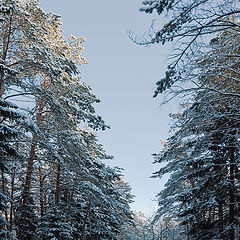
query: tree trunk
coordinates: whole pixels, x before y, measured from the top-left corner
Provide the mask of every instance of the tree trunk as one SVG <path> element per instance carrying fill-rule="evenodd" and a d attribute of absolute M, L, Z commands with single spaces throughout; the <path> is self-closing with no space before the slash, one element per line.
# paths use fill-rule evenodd
<path fill-rule="evenodd" d="M 35 133 L 34 133 L 30 151 L 30 158 L 29 156 L 27 171 L 25 183 L 23 194 L 23 204 L 27 204 L 29 198 L 31 183 L 32 176 L 33 170 L 33 163 L 35 158 L 36 142 L 37 138 L 37 134 Z M 41 98 L 38 111 L 36 118 L 36 125 L 39 126 L 41 121 L 44 104 L 43 98 Z M 46 89 L 47 87 L 48 81 L 48 77 L 42 74 L 42 76 L 44 79 L 43 88 Z"/>
<path fill-rule="evenodd" d="M 44 181 L 46 177 L 46 175 L 42 176 L 41 166 L 40 168 L 39 166 L 39 183 L 40 187 L 39 191 L 40 197 L 40 213 L 41 217 L 43 217 L 45 213 L 45 209 L 44 204 L 45 206 L 44 197 L 44 191 L 43 187 L 44 185 Z"/>
<path fill-rule="evenodd" d="M 75 179 L 71 194 L 68 204 L 69 204 L 68 207 L 68 208 L 66 216 L 66 221 L 67 223 L 70 213 L 71 209 L 71 205 L 73 201 L 74 191 L 75 193 L 75 185 L 77 184 L 77 180 Z"/>
<path fill-rule="evenodd" d="M 13 172 L 12 176 L 11 187 L 11 197 L 10 210 L 10 214 L 9 227 L 9 231 L 12 232 L 13 220 L 13 205 L 14 189 L 15 179 L 15 175 Z"/>
<path fill-rule="evenodd" d="M 55 202 L 57 206 L 59 205 L 60 193 L 60 176 L 61 178 L 60 174 L 61 168 L 59 160 L 57 164 L 57 168 L 56 183 L 55 198 Z"/>
<path fill-rule="evenodd" d="M 3 171 L 1 174 L 2 180 L 2 192 L 5 196 L 6 194 L 6 190 L 5 179 Z M 6 210 L 5 212 L 5 217 L 7 223 L 8 221 L 8 215 Z"/>
<path fill-rule="evenodd" d="M 2 60 L 4 63 L 6 59 L 9 46 L 11 34 L 12 28 L 12 13 L 9 20 L 10 21 L 6 23 L 6 28 L 3 41 L 3 49 Z M 4 73 L 2 70 L 0 78 L 0 98 L 1 100 L 4 90 Z"/>
<path fill-rule="evenodd" d="M 36 142 L 37 138 L 37 134 L 35 132 L 32 141 L 30 153 L 30 157 L 28 161 L 28 164 L 26 177 L 24 189 L 23 194 L 23 204 L 27 204 L 28 203 L 30 187 L 31 187 L 31 182 L 33 170 L 33 163 L 35 158 Z M 39 108 L 36 119 L 36 124 L 38 127 L 40 123 L 44 105 L 43 100 L 42 98 L 40 102 Z"/>
<path fill-rule="evenodd" d="M 229 223 L 232 224 L 229 235 L 229 239 L 232 240 L 234 240 L 234 223 L 235 215 L 234 217 L 235 206 L 234 199 L 235 201 L 234 194 L 234 160 L 234 148 L 231 148 L 230 151 L 230 170 L 229 179 L 230 183 L 229 196 Z"/>
<path fill-rule="evenodd" d="M 189 225 L 187 224 L 186 226 L 188 234 L 187 232 L 187 240 L 190 240 L 190 235 L 188 231 L 189 231 Z"/>
<path fill-rule="evenodd" d="M 223 207 L 221 203 L 219 205 L 219 220 L 222 220 L 223 218 Z"/>
<path fill-rule="evenodd" d="M 87 208 L 86 215 L 85 216 L 83 225 L 81 234 L 80 239 L 81 240 L 85 239 L 84 238 L 85 230 L 87 219 L 88 218 L 91 206 L 91 201 L 89 201 Z"/>

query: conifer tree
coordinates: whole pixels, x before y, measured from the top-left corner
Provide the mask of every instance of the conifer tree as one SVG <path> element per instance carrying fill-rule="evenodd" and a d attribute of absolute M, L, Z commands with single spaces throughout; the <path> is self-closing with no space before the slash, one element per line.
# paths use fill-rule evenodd
<path fill-rule="evenodd" d="M 143 41 L 138 41 L 131 35 L 132 39 L 139 44 L 147 45 L 150 44 L 164 44 L 168 42 L 174 42 L 175 49 L 172 53 L 172 58 L 164 77 L 156 83 L 156 89 L 154 93 L 155 98 L 160 93 L 170 90 L 169 92 L 179 86 L 179 91 L 183 86 L 182 82 L 186 83 L 187 78 L 191 80 L 193 76 L 186 68 L 194 62 L 196 57 L 200 52 L 204 52 L 208 50 L 206 47 L 208 39 L 215 37 L 215 34 L 223 31 L 232 29 L 235 35 L 238 36 L 240 31 L 239 24 L 240 11 L 238 1 L 234 0 L 221 0 L 217 1 L 203 0 L 186 0 L 182 1 L 168 0 L 145 0 L 141 3 L 144 5 L 140 8 L 140 11 L 150 14 L 154 13 L 164 18 L 159 18 L 161 23 L 159 30 L 158 24 L 152 26 L 151 31 L 148 35 L 148 39 L 144 39 Z M 175 90 L 173 94 L 177 94 Z"/>
<path fill-rule="evenodd" d="M 7 238 L 13 233 L 19 240 L 28 239 L 116 239 L 122 223 L 131 219 L 131 213 L 126 196 L 113 185 L 120 177 L 118 170 L 106 167 L 102 160 L 111 158 L 105 153 L 101 144 L 97 142 L 96 131 L 108 128 L 101 117 L 96 115 L 93 105 L 99 101 L 88 86 L 80 79 L 77 65 L 86 63 L 85 58 L 81 56 L 85 39 L 71 36 L 68 41 L 64 40 L 62 34 L 60 17 L 51 13 L 47 14 L 38 5 L 38 1 L 26 0 L 3 0 L 0 4 L 0 45 L 3 49 L 0 66 L 1 72 L 0 86 L 1 98 L 0 107 L 1 119 L 0 148 L 2 161 L 0 166 L 2 173 L 2 210 L 1 234 Z M 4 99 L 23 101 L 17 106 Z M 27 108 L 24 100 L 32 102 Z M 11 164 L 3 162 L 12 160 Z"/>
<path fill-rule="evenodd" d="M 54 239 L 63 240 L 73 240 L 72 228 L 70 224 L 66 222 L 65 221 L 65 216 L 62 211 L 59 210 L 57 206 L 54 206 L 49 209 L 47 213 L 42 217 L 40 225 L 39 225 L 37 234 L 39 239 L 46 240 L 50 240 Z"/>
<path fill-rule="evenodd" d="M 198 87 L 192 100 L 194 102 L 181 114 L 176 116 L 176 128 L 180 129 L 170 138 L 166 147 L 160 155 L 156 156 L 156 162 L 169 162 L 154 175 L 161 176 L 166 173 L 171 173 L 170 178 L 166 185 L 166 187 L 159 195 L 159 216 L 170 213 L 181 221 L 181 224 L 185 226 L 185 232 L 188 237 L 192 239 L 236 239 L 239 234 L 238 230 L 239 226 L 238 220 L 239 214 L 238 208 L 239 176 L 239 163 L 238 159 L 239 151 L 239 118 L 238 114 L 239 108 L 239 98 L 236 93 L 239 87 L 236 69 L 238 62 L 236 55 L 238 51 L 238 38 L 232 39 L 231 31 L 227 31 L 220 34 L 217 39 L 211 41 L 212 53 L 204 59 L 199 60 L 195 66 L 200 70 Z M 231 87 L 228 84 L 232 82 Z M 229 57 L 231 52 L 232 57 Z"/>

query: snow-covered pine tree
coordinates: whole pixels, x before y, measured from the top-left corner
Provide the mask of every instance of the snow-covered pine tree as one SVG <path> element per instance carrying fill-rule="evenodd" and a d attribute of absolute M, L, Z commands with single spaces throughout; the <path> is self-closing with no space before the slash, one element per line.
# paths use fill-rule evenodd
<path fill-rule="evenodd" d="M 56 240 L 54 239 L 61 240 L 74 240 L 73 236 L 72 229 L 71 225 L 67 222 L 65 220 L 65 216 L 62 211 L 58 209 L 58 206 L 52 206 L 46 213 L 42 218 L 38 228 L 38 230 L 37 234 L 38 238 L 36 239 L 47 240 Z"/>
<path fill-rule="evenodd" d="M 35 240 L 39 239 L 39 236 L 37 235 L 38 223 L 38 217 L 36 213 L 37 212 L 36 205 L 32 196 L 29 197 L 29 201 L 28 204 L 24 204 L 23 201 L 22 197 L 20 195 L 19 201 L 15 201 L 15 209 L 14 224 L 14 228 L 16 232 L 16 236 L 18 240 L 24 240 L 28 239 Z"/>
<path fill-rule="evenodd" d="M 121 231 L 121 226 L 125 224 L 131 224 L 132 220 L 131 213 L 127 196 L 122 193 L 117 187 L 115 183 L 120 180 L 120 175 L 118 169 L 113 169 L 103 165 L 98 169 L 93 169 L 95 173 L 92 175 L 98 182 L 93 181 L 89 182 L 86 186 L 91 186 L 93 182 L 95 186 L 92 193 L 90 192 L 91 208 L 89 212 L 89 216 L 86 223 L 86 234 L 85 232 L 86 239 L 117 239 Z"/>
<path fill-rule="evenodd" d="M 120 232 L 118 236 L 118 239 L 124 239 L 128 240 L 133 239 L 134 233 L 133 229 L 137 228 L 136 227 L 136 224 L 133 217 L 134 213 L 130 210 L 130 204 L 134 202 L 134 197 L 135 197 L 131 192 L 131 188 L 129 184 L 124 178 L 124 176 L 120 176 L 120 178 L 114 182 L 114 188 L 120 193 L 119 195 L 119 199 L 122 204 L 124 207 L 122 210 L 120 207 L 120 212 L 122 212 L 121 217 L 123 221 L 123 225 L 122 223 L 120 227 Z"/>
<path fill-rule="evenodd" d="M 148 35 L 148 39 L 144 38 L 144 41 L 138 41 L 132 36 L 133 40 L 139 44 L 145 45 L 154 44 L 163 44 L 174 41 L 175 48 L 173 52 L 172 59 L 165 74 L 165 77 L 156 83 L 156 89 L 154 93 L 155 98 L 160 93 L 170 89 L 169 93 L 171 93 L 171 87 L 173 87 L 174 91 L 180 82 L 180 90 L 182 86 L 181 82 L 186 82 L 186 78 L 189 78 L 189 72 L 185 70 L 187 66 L 195 61 L 195 58 L 198 53 L 206 50 L 206 46 L 208 39 L 214 37 L 216 33 L 220 33 L 224 30 L 233 30 L 237 36 L 240 30 L 239 25 L 240 10 L 237 0 L 221 0 L 217 1 L 203 0 L 187 0 L 183 1 L 167 0 L 145 0 L 142 2 L 143 6 L 139 10 L 150 14 L 155 12 L 160 16 L 159 21 L 161 24 L 153 24 L 152 30 Z M 175 90 L 173 94 L 177 94 Z M 157 17 L 155 22 L 158 22 Z M 166 13 L 168 17 L 165 16 Z"/>
<path fill-rule="evenodd" d="M 105 126 L 101 118 L 94 115 L 94 110 L 91 103 L 98 101 L 93 95 L 89 93 L 90 89 L 79 82 L 79 78 L 73 78 L 72 75 L 78 73 L 77 67 L 75 63 L 84 63 L 85 59 L 81 55 L 82 47 L 80 46 L 84 39 L 73 39 L 68 43 L 62 39 L 59 18 L 58 16 L 44 13 L 38 6 L 38 1 L 9 1 L 5 0 L 2 4 L 6 10 L 2 16 L 3 24 L 1 38 L 4 51 L 4 61 L 5 66 L 12 66 L 15 70 L 20 72 L 17 78 L 12 78 L 10 82 L 5 78 L 2 82 L 7 90 L 18 92 L 16 95 L 28 95 L 33 96 L 36 100 L 36 104 L 33 106 L 36 110 L 35 121 L 38 126 L 41 122 L 43 111 L 52 111 L 56 119 L 60 120 L 70 127 L 70 120 L 79 122 L 86 121 L 90 127 L 97 128 L 104 128 Z M 30 154 L 24 190 L 24 198 L 26 203 L 30 188 L 36 148 L 39 137 L 35 133 L 30 149 Z M 70 96 L 64 99 L 65 94 Z"/>
<path fill-rule="evenodd" d="M 155 176 L 161 176 L 166 173 L 171 173 L 170 178 L 166 185 L 166 187 L 159 195 L 159 203 L 160 207 L 158 212 L 159 216 L 171 213 L 171 215 L 180 218 L 181 224 L 186 226 L 185 233 L 192 239 L 236 239 L 239 235 L 239 225 L 238 221 L 239 213 L 238 207 L 239 197 L 239 126 L 239 97 L 236 92 L 239 87 L 239 77 L 237 67 L 239 63 L 237 55 L 239 49 L 238 38 L 232 38 L 231 32 L 227 31 L 220 34 L 217 39 L 211 41 L 212 52 L 198 61 L 195 67 L 199 69 L 199 76 L 198 87 L 190 107 L 185 110 L 183 114 L 176 116 L 176 127 L 180 129 L 170 138 L 167 145 L 160 155 L 155 156 L 157 162 L 169 162 L 156 173 Z"/>
<path fill-rule="evenodd" d="M 12 28 L 11 24 L 12 18 L 12 8 L 5 1 L 0 4 L 1 27 L 0 36 L 2 49 L 3 49 L 0 62 L 0 155 L 1 177 L 1 212 L 2 210 L 1 219 L 1 230 L 0 235 L 1 239 L 13 239 L 12 233 L 13 201 L 13 194 L 8 192 L 8 183 L 5 175 L 13 175 L 12 171 L 23 158 L 22 157 L 19 150 L 16 145 L 19 140 L 23 138 L 25 132 L 33 132 L 34 125 L 20 109 L 17 105 L 5 100 L 6 93 L 8 89 L 6 86 L 8 86 L 10 81 L 14 81 L 20 73 L 10 65 L 7 64 L 7 56 L 10 45 L 10 36 L 12 32 Z M 14 189 L 11 186 L 11 191 Z"/>
<path fill-rule="evenodd" d="M 115 182 L 119 177 L 119 173 L 103 164 L 102 160 L 109 158 L 98 143 L 94 131 L 103 130 L 107 127 L 101 117 L 96 115 L 93 104 L 100 101 L 91 92 L 91 88 L 84 83 L 76 76 L 79 72 L 76 64 L 82 64 L 87 62 L 81 55 L 84 38 L 77 38 L 72 37 L 66 42 L 62 36 L 60 18 L 53 14 L 46 14 L 38 5 L 38 1 L 2 0 L 1 5 L 1 16 L 0 43 L 4 50 L 1 63 L 7 73 L 9 67 L 17 75 L 2 74 L 0 86 L 5 98 L 13 100 L 19 98 L 33 102 L 25 110 L 36 124 L 39 130 L 21 138 L 17 148 L 23 159 L 20 171 L 14 172 L 8 185 L 14 200 L 14 203 L 10 211 L 10 229 L 16 233 L 19 239 L 48 238 L 79 239 L 96 237 L 101 238 L 116 238 L 123 215 L 130 215 L 129 208 L 120 193 L 113 187 Z M 17 183 L 17 187 L 13 188 L 14 183 Z M 39 218 L 39 225 L 35 224 Z M 95 219 L 99 220 L 95 226 Z"/>
<path fill-rule="evenodd" d="M 1 66 L 5 69 L 1 73 L 1 81 L 0 85 L 1 89 L 1 96 L 8 97 L 23 96 L 36 90 L 31 86 L 27 84 L 27 80 L 34 76 L 42 67 L 42 63 L 36 64 L 36 56 L 40 55 L 38 49 L 35 47 L 41 45 L 40 39 L 38 37 L 39 31 L 43 29 L 37 28 L 36 24 L 30 21 L 29 16 L 31 16 L 25 7 L 30 1 L 1 1 L 1 22 L 0 43 L 3 49 L 1 60 L 2 62 Z M 10 230 L 14 229 L 20 239 L 32 239 L 35 235 L 36 225 L 36 221 L 34 221 L 34 211 L 32 207 L 32 201 L 28 203 L 21 199 L 18 203 L 15 221 L 15 227 L 13 227 L 13 211 L 14 205 L 11 201 L 9 225 Z M 25 198 L 33 199 L 30 196 L 25 194 Z M 8 74 L 10 68 L 12 74 Z M 31 91 L 27 93 L 27 89 L 31 89 Z M 31 169 L 27 172 L 31 174 Z M 36 136 L 36 131 L 33 135 Z M 23 149 L 19 150 L 20 153 Z M 4 181 L 2 185 L 4 186 Z"/>
<path fill-rule="evenodd" d="M 10 239 L 11 235 L 9 229 L 8 217 L 8 212 L 9 204 L 11 200 L 6 191 L 6 184 L 5 173 L 9 173 L 8 165 L 9 161 L 13 162 L 15 160 L 20 157 L 18 151 L 14 148 L 13 143 L 16 138 L 20 133 L 20 131 L 16 129 L 17 123 L 22 120 L 24 120 L 24 116 L 17 112 L 18 108 L 14 105 L 9 102 L 0 99 L 0 114 L 1 118 L 0 125 L 0 162 L 1 180 L 0 203 L 0 209 L 1 213 L 0 224 L 0 237 L 5 240 Z"/>

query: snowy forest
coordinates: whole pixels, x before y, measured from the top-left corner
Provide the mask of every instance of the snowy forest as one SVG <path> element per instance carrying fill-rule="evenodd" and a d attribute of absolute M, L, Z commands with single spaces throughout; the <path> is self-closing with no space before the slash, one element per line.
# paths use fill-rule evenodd
<path fill-rule="evenodd" d="M 160 167 L 151 177 L 160 179 L 168 173 L 169 178 L 164 187 L 157 196 L 158 210 L 150 216 L 146 216 L 141 212 L 134 212 L 131 208 L 131 204 L 134 200 L 130 185 L 125 179 L 121 168 L 107 166 L 107 160 L 112 159 L 105 151 L 97 136 L 98 132 L 110 128 L 94 110 L 100 101 L 80 76 L 82 66 L 88 63 L 86 58 L 82 55 L 86 38 L 71 35 L 67 40 L 63 34 L 61 16 L 45 12 L 39 5 L 39 0 L 0 0 L 0 207 L 0 240 L 235 240 L 240 239 L 240 93 L 240 5 L 239 0 L 144 0 L 139 11 L 149 14 L 157 14 L 162 21 L 159 30 L 153 22 L 147 35 L 139 39 L 133 34 L 129 33 L 129 40 L 138 45 L 170 44 L 172 48 L 165 77 L 157 82 L 153 97 L 164 95 L 164 105 L 174 99 L 181 105 L 182 112 L 171 114 L 172 124 L 169 138 L 163 142 L 163 148 L 153 155 L 154 163 Z"/>

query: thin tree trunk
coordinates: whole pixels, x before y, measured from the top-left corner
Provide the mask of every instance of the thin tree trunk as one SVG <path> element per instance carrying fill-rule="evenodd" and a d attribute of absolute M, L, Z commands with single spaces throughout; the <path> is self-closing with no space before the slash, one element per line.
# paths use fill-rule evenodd
<path fill-rule="evenodd" d="M 6 190 L 5 179 L 3 171 L 1 174 L 2 180 L 2 192 L 5 196 L 6 194 Z M 8 221 L 8 215 L 6 210 L 5 212 L 5 217 L 7 223 Z"/>
<path fill-rule="evenodd" d="M 28 203 L 30 187 L 31 187 L 31 182 L 33 170 L 33 163 L 35 158 L 36 142 L 37 138 L 37 134 L 35 132 L 34 134 L 31 146 L 30 153 L 30 157 L 28 161 L 28 164 L 26 177 L 24 189 L 23 196 L 23 204 L 27 204 Z M 42 114 L 44 105 L 43 100 L 42 98 L 40 102 L 39 108 L 36 119 L 36 124 L 38 127 L 41 121 Z"/>
<path fill-rule="evenodd" d="M 6 23 L 6 28 L 3 41 L 3 46 L 2 61 L 5 62 L 8 50 L 10 40 L 12 24 L 12 16 L 11 14 L 9 22 Z M 0 99 L 2 99 L 2 97 L 4 89 L 4 71 L 1 71 L 0 80 Z M 5 181 L 4 174 L 3 172 L 1 173 L 2 177 L 2 193 L 5 194 Z M 6 222 L 8 220 L 7 213 L 5 213 Z"/>
<path fill-rule="evenodd" d="M 85 230 L 87 219 L 88 218 L 91 206 L 91 201 L 89 201 L 87 208 L 86 215 L 85 216 L 83 225 L 81 234 L 80 239 L 81 240 L 85 239 L 84 238 Z"/>
<path fill-rule="evenodd" d="M 73 201 L 73 197 L 75 192 L 75 188 L 76 190 L 75 186 L 77 182 L 77 180 L 75 179 L 71 194 L 70 198 L 68 203 L 69 203 L 66 216 L 66 221 L 67 223 L 70 213 L 71 209 L 71 205 Z"/>
<path fill-rule="evenodd" d="M 60 185 L 61 171 L 60 173 L 61 169 L 61 166 L 59 160 L 57 164 L 57 168 L 56 183 L 55 198 L 55 202 L 57 206 L 59 205 L 60 193 Z"/>
<path fill-rule="evenodd" d="M 40 199 L 40 216 L 42 217 L 44 216 L 43 205 L 43 183 L 41 173 L 41 169 L 39 166 L 39 187 L 40 187 L 39 191 L 40 197 L 39 195 Z"/>
<path fill-rule="evenodd" d="M 231 148 L 230 151 L 230 173 L 229 178 L 230 182 L 229 197 L 229 221 L 232 226 L 230 230 L 229 237 L 230 240 L 234 240 L 234 221 L 235 216 L 234 215 L 235 206 L 234 199 L 235 201 L 234 194 L 234 160 L 234 148 Z"/>
<path fill-rule="evenodd" d="M 9 46 L 11 33 L 12 29 L 12 16 L 11 14 L 9 21 L 6 25 L 6 30 L 4 36 L 3 45 L 3 49 L 2 60 L 4 63 L 6 59 Z M 0 78 L 0 98 L 1 100 L 4 90 L 4 73 L 2 70 Z"/>
<path fill-rule="evenodd" d="M 43 209 L 44 213 L 45 214 L 47 210 L 47 193 L 48 192 L 44 191 L 43 200 L 44 198 L 44 205 Z"/>
<path fill-rule="evenodd" d="M 190 235 L 191 234 L 187 233 L 187 240 L 190 240 Z M 187 231 L 189 231 L 189 225 L 188 224 L 186 225 Z"/>
<path fill-rule="evenodd" d="M 10 210 L 10 214 L 9 227 L 9 231 L 12 232 L 13 220 L 13 205 L 14 189 L 15 179 L 15 175 L 13 172 L 12 176 L 11 187 L 11 197 Z"/>
<path fill-rule="evenodd" d="M 223 218 L 223 207 L 221 203 L 220 202 L 218 209 L 219 207 L 219 220 L 222 220 Z"/>
<path fill-rule="evenodd" d="M 41 217 L 43 217 L 45 213 L 44 208 L 45 210 L 44 205 L 45 205 L 44 200 L 44 191 L 43 187 L 44 185 L 44 181 L 46 177 L 46 175 L 42 176 L 41 166 L 40 168 L 39 166 L 39 181 L 40 189 L 39 188 L 40 195 L 40 213 Z"/>

